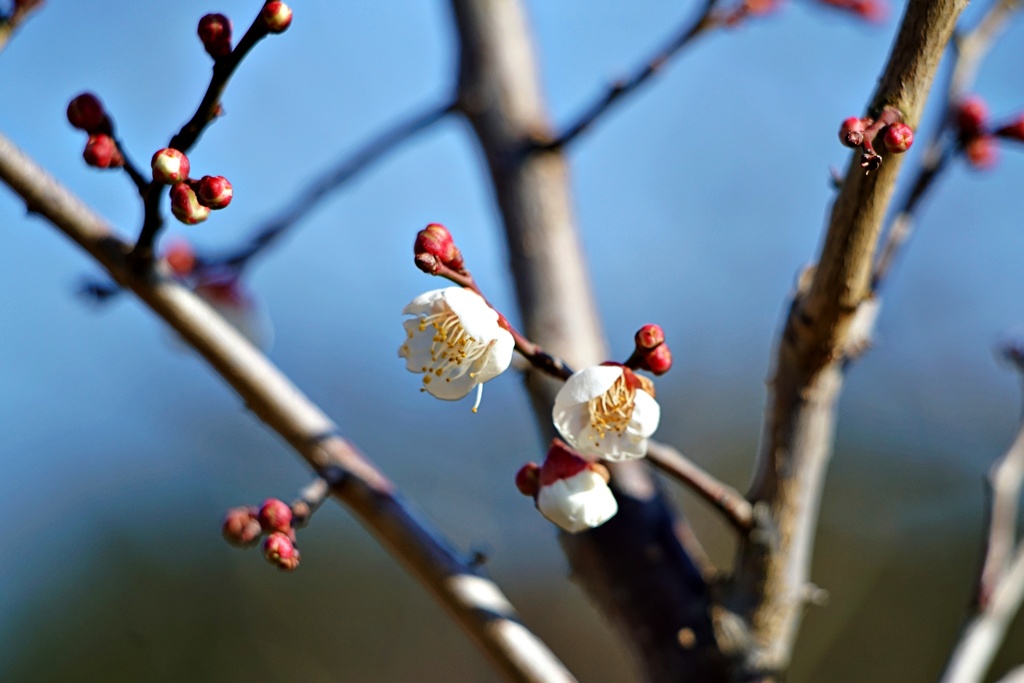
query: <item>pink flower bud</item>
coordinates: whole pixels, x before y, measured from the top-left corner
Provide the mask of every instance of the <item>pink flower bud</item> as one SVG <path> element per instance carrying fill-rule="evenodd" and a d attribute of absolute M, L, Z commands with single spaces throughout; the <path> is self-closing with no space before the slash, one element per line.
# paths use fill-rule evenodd
<path fill-rule="evenodd" d="M 980 134 L 986 123 L 989 115 L 988 108 L 984 100 L 976 96 L 971 96 L 966 98 L 957 105 L 955 114 L 957 126 L 964 137 L 973 137 Z"/>
<path fill-rule="evenodd" d="M 901 122 L 897 122 L 890 125 L 886 128 L 883 141 L 887 149 L 892 153 L 902 153 L 906 151 L 911 147 L 914 137 L 913 130 L 907 125 Z"/>
<path fill-rule="evenodd" d="M 515 479 L 515 483 L 517 488 L 523 496 L 536 497 L 540 484 L 540 468 L 536 463 L 530 462 L 523 466 L 517 473 Z"/>
<path fill-rule="evenodd" d="M 261 526 L 249 508 L 240 507 L 229 510 L 224 519 L 222 530 L 224 538 L 233 545 L 244 547 L 254 545 L 258 540 L 262 531 Z"/>
<path fill-rule="evenodd" d="M 171 184 L 183 182 L 189 177 L 190 163 L 186 155 L 181 151 L 171 148 L 163 148 L 154 154 L 151 161 L 152 172 L 154 182 L 164 184 Z"/>
<path fill-rule="evenodd" d="M 269 532 L 278 532 L 287 533 L 291 530 L 292 514 L 291 508 L 285 503 L 279 499 L 271 498 L 264 502 L 259 511 L 258 517 L 263 529 Z"/>
<path fill-rule="evenodd" d="M 965 154 L 970 164 L 977 170 L 988 170 L 995 166 L 998 160 L 998 150 L 995 141 L 992 137 L 983 135 L 975 137 L 968 142 L 965 148 Z"/>
<path fill-rule="evenodd" d="M 662 344 L 648 351 L 643 355 L 641 367 L 656 375 L 661 375 L 667 372 L 671 369 L 673 361 L 671 351 L 667 344 Z"/>
<path fill-rule="evenodd" d="M 863 133 L 866 128 L 866 120 L 855 117 L 851 117 L 844 120 L 839 131 L 839 139 L 843 145 L 854 148 L 859 147 L 863 142 L 864 138 Z"/>
<path fill-rule="evenodd" d="M 98 134 L 90 135 L 83 153 L 83 157 L 88 165 L 99 168 L 115 168 L 123 166 L 124 159 L 114 140 L 108 135 L 100 133 Z"/>
<path fill-rule="evenodd" d="M 298 567 L 299 559 L 299 553 L 292 541 L 286 534 L 279 532 L 274 532 L 267 537 L 263 545 L 264 555 L 268 562 L 285 571 L 291 571 Z"/>
<path fill-rule="evenodd" d="M 189 225 L 193 225 L 204 221 L 209 217 L 210 209 L 200 204 L 194 192 L 187 183 L 181 182 L 172 185 L 170 192 L 171 206 L 172 212 L 179 221 Z"/>
<path fill-rule="evenodd" d="M 1019 114 L 1013 121 L 999 129 L 998 134 L 1003 137 L 1014 140 L 1024 142 L 1024 114 Z"/>
<path fill-rule="evenodd" d="M 70 101 L 67 110 L 67 118 L 72 126 L 90 133 L 95 133 L 107 127 L 107 115 L 101 101 L 91 93 L 82 93 Z"/>
<path fill-rule="evenodd" d="M 229 54 L 232 50 L 231 40 L 232 36 L 232 25 L 230 19 L 222 14 L 206 14 L 199 22 L 197 32 L 208 54 L 216 60 Z"/>
<path fill-rule="evenodd" d="M 222 176 L 204 176 L 199 182 L 196 191 L 198 200 L 202 205 L 214 210 L 219 210 L 225 208 L 232 201 L 233 195 L 233 189 L 231 184 L 227 179 Z"/>
<path fill-rule="evenodd" d="M 646 324 L 640 328 L 635 335 L 635 344 L 638 349 L 652 349 L 665 342 L 665 336 L 661 326 L 654 324 Z"/>
<path fill-rule="evenodd" d="M 424 254 L 428 254 L 436 258 L 437 262 L 456 270 L 461 270 L 465 265 L 460 251 L 455 244 L 450 232 L 442 224 L 432 223 L 418 233 L 414 245 L 414 252 L 417 257 Z M 430 271 L 420 266 L 426 272 L 437 272 L 435 264 L 430 264 L 434 266 L 434 270 Z"/>
<path fill-rule="evenodd" d="M 176 240 L 167 246 L 164 257 L 173 273 L 179 277 L 183 277 L 192 273 L 195 268 L 196 262 L 196 258 L 195 253 L 192 247 L 187 241 L 181 240 Z"/>
<path fill-rule="evenodd" d="M 292 11 L 288 5 L 283 2 L 274 0 L 265 4 L 260 14 L 260 18 L 270 33 L 282 33 L 289 27 L 292 21 Z"/>

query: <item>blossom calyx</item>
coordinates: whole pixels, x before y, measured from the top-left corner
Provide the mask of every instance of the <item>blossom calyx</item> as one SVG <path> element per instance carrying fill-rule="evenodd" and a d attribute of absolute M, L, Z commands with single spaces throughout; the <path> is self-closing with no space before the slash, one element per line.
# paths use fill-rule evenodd
<path fill-rule="evenodd" d="M 109 121 L 103 105 L 96 95 L 86 92 L 80 94 L 71 100 L 67 109 L 67 117 L 69 122 L 73 127 L 90 133 L 109 132 Z"/>
<path fill-rule="evenodd" d="M 520 493 L 525 496 L 536 497 L 540 486 L 540 467 L 536 463 L 530 462 L 520 468 L 515 477 L 515 484 Z"/>
<path fill-rule="evenodd" d="M 660 420 L 660 407 L 654 397 L 654 387 L 651 381 L 618 364 L 606 364 L 586 368 L 577 372 L 569 378 L 556 396 L 552 417 L 555 427 L 572 448 L 584 455 L 615 461 L 642 457 L 646 454 L 648 438 L 656 431 Z"/>
<path fill-rule="evenodd" d="M 100 168 L 117 168 L 124 165 L 124 158 L 112 136 L 102 133 L 90 135 L 83 151 L 83 158 L 89 166 Z"/>
<path fill-rule="evenodd" d="M 262 529 L 252 509 L 244 507 L 238 507 L 228 511 L 223 522 L 222 533 L 225 539 L 234 546 L 245 547 L 255 545 L 260 537 Z"/>
<path fill-rule="evenodd" d="M 281 532 L 286 534 L 290 531 L 292 522 L 292 511 L 289 505 L 278 499 L 272 498 L 266 500 L 260 508 L 258 515 L 259 522 L 264 530 L 270 532 Z"/>
<path fill-rule="evenodd" d="M 536 495 L 536 507 L 547 519 L 570 533 L 575 533 L 599 526 L 615 515 L 618 509 L 616 500 L 608 484 L 608 471 L 603 465 L 587 462 L 560 440 L 554 439 L 544 463 L 540 469 L 539 489 Z"/>
<path fill-rule="evenodd" d="M 268 562 L 284 571 L 293 571 L 299 564 L 300 555 L 289 536 L 280 532 L 274 532 L 269 535 L 264 542 L 263 547 L 264 555 Z"/>
<path fill-rule="evenodd" d="M 414 316 L 403 322 L 407 338 L 399 350 L 399 356 L 406 359 L 408 371 L 423 374 L 423 390 L 444 401 L 461 399 L 508 368 L 514 347 L 512 335 L 499 324 L 499 315 L 476 293 L 460 287 L 450 287 L 427 292 L 417 297 L 404 308 L 403 314 Z"/>
<path fill-rule="evenodd" d="M 228 55 L 232 50 L 232 25 L 230 19 L 222 14 L 215 13 L 203 16 L 198 23 L 197 32 L 206 52 L 215 60 Z"/>
<path fill-rule="evenodd" d="M 170 184 L 181 183 L 188 179 L 190 171 L 190 163 L 186 155 L 181 151 L 171 148 L 163 148 L 154 153 L 151 162 L 152 174 L 154 182 L 162 184 Z"/>
<path fill-rule="evenodd" d="M 195 190 L 199 203 L 213 210 L 219 210 L 228 206 L 233 199 L 233 186 L 224 176 L 205 176 L 197 182 Z"/>
<path fill-rule="evenodd" d="M 192 188 L 185 182 L 180 182 L 173 185 L 170 190 L 171 208 L 173 214 L 180 222 L 190 225 L 197 224 L 204 221 L 209 217 L 210 209 L 200 204 Z"/>
<path fill-rule="evenodd" d="M 270 33 L 282 33 L 289 27 L 292 21 L 292 9 L 286 4 L 277 0 L 265 3 L 260 14 L 260 19 Z"/>
<path fill-rule="evenodd" d="M 414 251 L 417 265 L 420 269 L 435 275 L 439 269 L 436 264 L 441 264 L 457 271 L 461 271 L 464 267 L 464 262 L 461 252 L 455 244 L 450 232 L 442 224 L 432 223 L 422 230 L 418 232 L 414 244 Z M 428 270 L 424 265 L 431 265 L 434 270 Z M 425 257 L 432 256 L 433 260 Z"/>

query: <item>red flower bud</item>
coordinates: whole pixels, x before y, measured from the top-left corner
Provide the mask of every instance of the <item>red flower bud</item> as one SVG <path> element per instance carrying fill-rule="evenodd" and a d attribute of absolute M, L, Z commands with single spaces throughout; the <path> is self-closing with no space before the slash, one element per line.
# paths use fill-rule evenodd
<path fill-rule="evenodd" d="M 888 8 L 883 4 L 874 0 L 852 0 L 850 4 L 850 9 L 854 14 L 867 21 L 874 23 L 878 23 L 884 21 L 888 14 Z"/>
<path fill-rule="evenodd" d="M 646 324 L 639 329 L 635 335 L 635 344 L 638 349 L 652 349 L 665 342 L 665 336 L 661 326 L 654 324 Z"/>
<path fill-rule="evenodd" d="M 989 136 L 979 136 L 970 140 L 965 147 L 965 154 L 970 164 L 977 170 L 987 170 L 994 167 L 998 159 L 998 150 L 994 139 Z"/>
<path fill-rule="evenodd" d="M 268 536 L 263 545 L 264 555 L 268 562 L 285 571 L 291 571 L 298 567 L 299 559 L 299 551 L 295 548 L 291 539 L 285 533 L 275 532 Z"/>
<path fill-rule="evenodd" d="M 195 253 L 192 247 L 187 241 L 181 240 L 177 240 L 170 243 L 166 249 L 164 257 L 173 273 L 179 277 L 183 277 L 192 273 L 195 267 L 196 261 Z"/>
<path fill-rule="evenodd" d="M 902 153 L 906 151 L 911 147 L 914 137 L 913 130 L 907 125 L 901 122 L 897 122 L 888 126 L 885 131 L 884 138 L 884 143 L 887 149 L 892 153 Z"/>
<path fill-rule="evenodd" d="M 231 184 L 227 179 L 222 176 L 205 176 L 199 181 L 196 192 L 198 200 L 202 205 L 214 210 L 222 209 L 229 205 L 233 197 L 233 189 Z"/>
<path fill-rule="evenodd" d="M 540 484 L 540 468 L 536 463 L 530 462 L 523 466 L 517 473 L 515 479 L 515 483 L 517 488 L 523 496 L 536 497 Z"/>
<path fill-rule="evenodd" d="M 222 530 L 224 538 L 233 545 L 244 547 L 254 545 L 258 540 L 263 530 L 250 509 L 242 507 L 229 510 L 224 519 Z"/>
<path fill-rule="evenodd" d="M 971 137 L 979 135 L 986 124 L 989 114 L 988 108 L 984 100 L 976 96 L 971 96 L 958 103 L 956 110 L 956 122 L 961 134 L 966 137 Z"/>
<path fill-rule="evenodd" d="M 99 168 L 115 168 L 123 166 L 124 159 L 114 140 L 108 135 L 99 132 L 99 134 L 90 135 L 83 153 L 83 157 L 88 165 Z"/>
<path fill-rule="evenodd" d="M 204 206 L 200 205 L 194 192 L 185 181 L 172 185 L 170 192 L 171 206 L 172 212 L 178 220 L 185 224 L 192 225 L 205 221 L 209 217 L 210 209 Z"/>
<path fill-rule="evenodd" d="M 90 133 L 98 132 L 107 127 L 107 115 L 101 101 L 91 93 L 82 93 L 70 101 L 67 110 L 67 118 L 72 126 Z"/>
<path fill-rule="evenodd" d="M 865 119 L 855 117 L 851 117 L 844 120 L 839 131 L 839 139 L 843 145 L 854 148 L 858 147 L 863 143 L 864 137 L 863 133 L 867 126 Z"/>
<path fill-rule="evenodd" d="M 171 184 L 183 182 L 189 177 L 190 163 L 186 155 L 181 151 L 171 148 L 164 148 L 156 152 L 151 159 L 151 165 L 154 183 Z"/>
<path fill-rule="evenodd" d="M 672 366 L 672 356 L 670 348 L 667 344 L 662 344 L 648 351 L 643 355 L 641 368 L 647 370 L 653 374 L 657 375 L 661 375 L 669 371 Z"/>
<path fill-rule="evenodd" d="M 584 459 L 574 450 L 561 440 L 556 438 L 552 440 L 547 456 L 540 470 L 539 484 L 547 487 L 560 479 L 567 479 L 577 474 L 587 468 L 589 462 Z"/>
<path fill-rule="evenodd" d="M 197 32 L 208 54 L 215 60 L 231 53 L 232 47 L 231 41 L 232 35 L 232 25 L 230 19 L 222 14 L 207 14 L 199 20 Z"/>
<path fill-rule="evenodd" d="M 292 21 L 292 11 L 288 5 L 283 2 L 274 0 L 265 4 L 260 14 L 260 18 L 270 33 L 280 33 L 285 31 L 290 25 Z"/>
<path fill-rule="evenodd" d="M 1020 114 L 1013 121 L 999 129 L 996 133 L 1002 137 L 1024 142 L 1024 114 Z"/>
<path fill-rule="evenodd" d="M 265 531 L 271 532 L 275 531 L 280 532 L 287 533 L 291 530 L 292 514 L 292 510 L 287 504 L 278 499 L 270 498 L 265 501 L 261 507 L 258 514 L 259 521 Z"/>

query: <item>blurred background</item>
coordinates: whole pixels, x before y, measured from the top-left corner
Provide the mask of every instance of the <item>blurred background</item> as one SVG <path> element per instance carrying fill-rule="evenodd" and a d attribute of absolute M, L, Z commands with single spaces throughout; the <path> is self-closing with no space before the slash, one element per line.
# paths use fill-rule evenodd
<path fill-rule="evenodd" d="M 0 500 L 6 512 L 0 579 L 0 681 L 491 681 L 496 677 L 448 618 L 342 508 L 329 502 L 300 536 L 304 562 L 296 574 L 280 574 L 251 551 L 231 549 L 220 538 L 220 516 L 231 506 L 294 496 L 310 473 L 195 356 L 176 348 L 163 324 L 128 296 L 97 307 L 74 295 L 82 280 L 100 273 L 79 250 L 0 187 Z M 578 216 L 614 358 L 626 358 L 637 326 L 658 321 L 665 329 L 678 361 L 659 385 L 663 438 L 736 487 L 745 489 L 756 445 L 774 334 L 797 271 L 813 259 L 830 202 L 829 166 L 845 167 L 849 153 L 835 139 L 841 119 L 861 114 L 889 50 L 902 6 L 874 26 L 806 0 L 789 0 L 772 16 L 707 37 L 604 119 L 569 151 Z M 1021 274 L 1024 149 L 1005 149 L 995 170 L 977 173 L 958 161 L 920 212 L 920 228 L 886 292 L 876 347 L 852 372 L 842 399 L 837 452 L 824 499 L 813 577 L 832 599 L 805 619 L 791 681 L 933 681 L 957 634 L 981 548 L 984 472 L 1015 434 L 1020 403 L 1016 376 L 993 357 L 994 342 L 1024 328 Z M 415 231 L 434 221 L 447 224 L 491 299 L 516 319 L 498 220 L 480 155 L 464 123 L 451 118 L 418 137 L 327 200 L 250 273 L 249 284 L 274 324 L 273 358 L 461 549 L 487 552 L 491 572 L 534 628 L 584 681 L 631 681 L 635 674 L 617 637 L 569 580 L 554 530 L 512 486 L 516 468 L 543 455 L 527 402 L 515 375 L 488 384 L 481 410 L 424 396 L 395 353 L 403 338 L 400 309 L 417 294 L 440 285 L 412 267 L 410 247 Z M 235 186 L 234 204 L 197 227 L 171 222 L 168 232 L 210 249 L 237 244 L 327 167 L 384 126 L 449 98 L 458 55 L 445 2 L 382 1 L 296 4 L 292 28 L 261 43 L 240 68 L 224 97 L 225 112 L 190 155 L 194 175 L 225 175 Z M 105 102 L 132 157 L 144 163 L 191 116 L 208 82 L 210 61 L 194 33 L 205 12 L 226 12 L 239 36 L 263 3 L 252 0 L 158 3 L 49 0 L 0 56 L 0 129 L 129 236 L 141 225 L 141 207 L 126 175 L 87 168 L 80 157 L 86 136 L 67 125 L 65 106 L 79 91 L 94 91 Z M 609 83 L 646 58 L 699 4 L 674 0 L 528 2 L 554 122 L 565 123 Z M 999 118 L 1024 106 L 1019 74 L 1024 21 L 1011 24 L 982 67 L 976 88 Z M 698 502 L 676 492 L 717 561 L 729 565 L 730 535 Z M 1024 660 L 1024 628 L 1015 627 L 994 672 Z M 936 115 L 932 105 L 917 139 L 926 141 Z M 968 23 L 989 5 L 979 1 L 966 13 Z"/>

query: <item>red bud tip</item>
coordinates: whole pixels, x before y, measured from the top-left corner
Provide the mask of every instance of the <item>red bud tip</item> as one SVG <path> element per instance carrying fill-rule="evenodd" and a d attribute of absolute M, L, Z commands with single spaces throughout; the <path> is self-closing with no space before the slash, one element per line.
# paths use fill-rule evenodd
<path fill-rule="evenodd" d="M 114 140 L 108 135 L 100 133 L 90 136 L 83 152 L 83 158 L 89 166 L 100 168 L 115 168 L 123 166 L 124 159 Z"/>
<path fill-rule="evenodd" d="M 67 110 L 67 118 L 72 126 L 90 133 L 96 133 L 107 127 L 107 115 L 101 101 L 91 93 L 82 93 L 70 101 Z"/>
<path fill-rule="evenodd" d="M 548 486 L 561 479 L 566 479 L 575 475 L 587 468 L 588 462 L 561 440 L 556 438 L 552 440 L 547 456 L 540 470 L 539 482 L 541 486 Z"/>
<path fill-rule="evenodd" d="M 965 148 L 965 154 L 970 164 L 977 170 L 988 170 L 995 166 L 998 160 L 998 150 L 994 138 L 982 135 L 974 138 L 969 141 Z"/>
<path fill-rule="evenodd" d="M 285 2 L 272 1 L 265 4 L 260 14 L 260 18 L 270 33 L 282 33 L 289 27 L 292 21 L 292 10 Z"/>
<path fill-rule="evenodd" d="M 866 120 L 855 117 L 851 117 L 844 120 L 839 131 L 839 139 L 843 145 L 854 148 L 858 147 L 863 143 L 864 137 L 863 133 L 867 126 Z"/>
<path fill-rule="evenodd" d="M 671 369 L 673 361 L 671 351 L 667 344 L 662 344 L 648 351 L 643 355 L 641 368 L 659 376 L 666 373 Z"/>
<path fill-rule="evenodd" d="M 292 541 L 285 533 L 275 532 L 268 536 L 263 545 L 264 555 L 268 562 L 285 571 L 291 571 L 298 567 L 299 559 L 299 553 Z"/>
<path fill-rule="evenodd" d="M 998 134 L 1002 137 L 1018 141 L 1024 142 L 1024 114 L 1020 114 L 1011 122 L 999 129 Z"/>
<path fill-rule="evenodd" d="M 199 203 L 213 210 L 219 210 L 225 208 L 232 201 L 233 195 L 233 188 L 230 182 L 222 176 L 204 176 L 199 182 L 196 192 Z"/>
<path fill-rule="evenodd" d="M 517 488 L 522 495 L 530 497 L 535 497 L 539 491 L 540 481 L 540 468 L 536 463 L 530 462 L 523 466 L 517 473 L 515 479 L 515 483 Z"/>
<path fill-rule="evenodd" d="M 188 179 L 190 170 L 190 163 L 186 155 L 180 151 L 172 148 L 164 148 L 156 152 L 151 159 L 152 174 L 154 182 L 164 184 L 173 184 L 182 182 Z"/>
<path fill-rule="evenodd" d="M 902 153 L 906 151 L 911 147 L 914 137 L 913 130 L 907 125 L 900 122 L 892 124 L 886 128 L 883 141 L 886 147 L 891 153 Z"/>
<path fill-rule="evenodd" d="M 244 547 L 253 545 L 258 541 L 262 530 L 259 523 L 248 508 L 232 508 L 226 515 L 223 523 L 222 532 L 225 539 L 233 545 Z"/>
<path fill-rule="evenodd" d="M 189 225 L 193 225 L 204 221 L 209 217 L 210 209 L 200 204 L 194 192 L 186 182 L 175 183 L 171 188 L 170 194 L 172 214 L 181 222 Z"/>
<path fill-rule="evenodd" d="M 197 32 L 208 54 L 216 60 L 229 54 L 232 50 L 232 25 L 230 19 L 222 14 L 207 14 L 199 20 Z"/>
<path fill-rule="evenodd" d="M 291 530 L 292 514 L 291 508 L 285 503 L 278 499 L 271 498 L 266 500 L 261 507 L 258 514 L 259 521 L 265 531 L 287 533 Z"/>
<path fill-rule="evenodd" d="M 981 133 L 989 117 L 988 107 L 984 100 L 976 96 L 969 96 L 958 104 L 955 111 L 956 123 L 963 137 L 974 137 Z"/>
<path fill-rule="evenodd" d="M 638 349 L 652 349 L 665 342 L 665 336 L 661 326 L 654 324 L 646 324 L 639 329 L 635 335 L 635 344 Z"/>
<path fill-rule="evenodd" d="M 181 240 L 177 240 L 170 243 L 166 249 L 164 257 L 173 273 L 180 277 L 184 277 L 192 273 L 195 268 L 196 262 L 195 252 L 192 247 L 187 241 Z"/>

